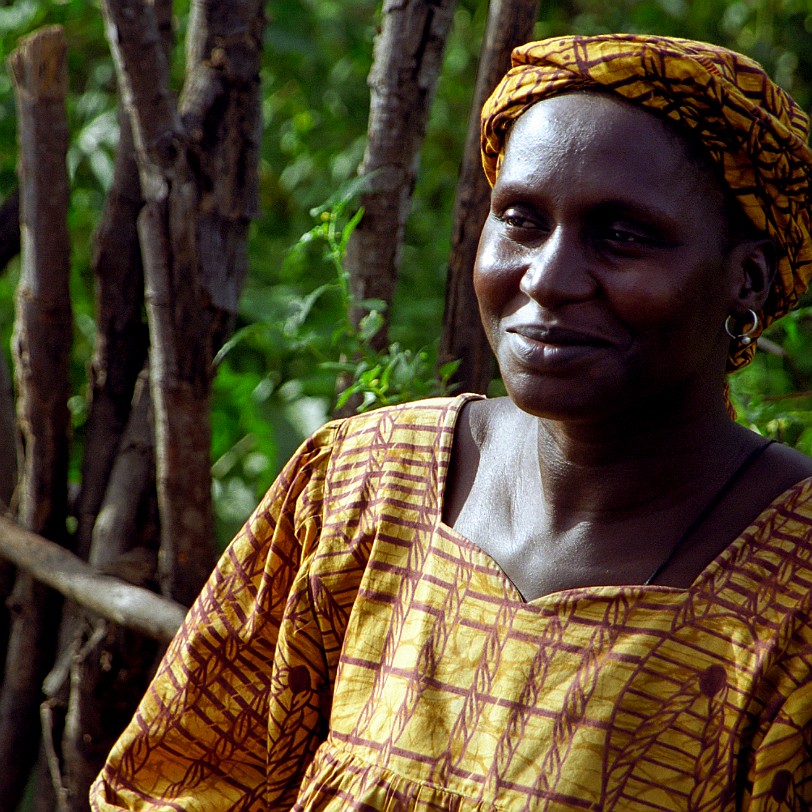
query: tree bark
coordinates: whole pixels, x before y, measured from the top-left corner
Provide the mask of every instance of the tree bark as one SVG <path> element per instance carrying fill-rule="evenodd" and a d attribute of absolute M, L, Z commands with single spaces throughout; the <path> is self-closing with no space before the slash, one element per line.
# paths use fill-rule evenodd
<path fill-rule="evenodd" d="M 84 558 L 88 556 L 95 520 L 105 492 L 109 476 L 128 417 L 136 379 L 145 361 L 147 350 L 147 329 L 143 319 L 143 272 L 136 222 L 143 204 L 128 115 L 119 112 L 120 136 L 113 183 L 107 198 L 101 224 L 96 234 L 93 267 L 96 286 L 97 339 L 90 370 L 90 387 L 91 399 L 82 469 L 82 488 L 77 502 L 78 536 L 77 553 Z"/>
<path fill-rule="evenodd" d="M 68 287 L 70 250 L 67 225 L 68 181 L 65 163 L 68 141 L 65 101 L 67 91 L 66 42 L 61 27 L 41 29 L 23 40 L 9 59 L 17 95 L 20 156 L 22 247 L 22 270 L 17 297 L 17 311 L 13 343 L 18 394 L 18 417 L 26 455 L 21 483 L 20 518 L 25 527 L 57 541 L 65 541 L 68 408 L 68 358 L 71 328 L 71 313 Z M 28 773 L 38 754 L 41 684 L 53 660 L 60 605 L 59 596 L 26 574 L 18 574 L 12 601 L 15 616 L 7 656 L 7 666 L 0 705 L 0 809 L 14 810 L 19 803 Z"/>
<path fill-rule="evenodd" d="M 0 354 L 0 509 L 10 510 L 14 507 L 15 495 L 17 488 L 17 458 L 18 450 L 15 414 L 14 395 L 10 374 L 4 354 Z"/>
<path fill-rule="evenodd" d="M 0 353 L 0 511 L 16 512 L 17 464 L 17 432 L 13 391 L 9 372 L 4 353 Z M 8 647 L 11 619 L 6 603 L 11 594 L 15 578 L 14 566 L 5 561 L 0 561 L 0 687 L 3 684 L 6 654 Z"/>
<path fill-rule="evenodd" d="M 156 461 L 162 537 L 161 582 L 164 593 L 189 604 L 212 568 L 215 557 L 209 471 L 210 463 L 209 399 L 214 351 L 232 326 L 245 269 L 245 240 L 249 218 L 256 211 L 256 177 L 259 135 L 259 67 L 263 24 L 262 3 L 256 0 L 229 3 L 193 2 L 187 51 L 187 75 L 180 116 L 169 93 L 166 61 L 162 53 L 156 19 L 142 0 L 105 0 L 104 13 L 123 96 L 132 124 L 146 204 L 138 223 L 145 270 L 147 311 L 150 331 L 152 391 L 155 405 Z"/>
<path fill-rule="evenodd" d="M 122 434 L 127 424 L 136 380 L 146 360 L 149 332 L 142 316 L 144 279 L 137 225 L 138 215 L 144 204 L 129 115 L 120 103 L 118 113 L 119 141 L 116 153 L 113 183 L 107 195 L 101 223 L 95 235 L 93 262 L 96 296 L 97 339 L 90 371 L 91 404 L 87 427 L 82 473 L 82 488 L 77 504 L 78 536 L 78 552 L 83 558 L 88 556 L 96 517 L 103 498 Z M 165 58 L 169 62 L 172 47 L 171 0 L 148 0 L 154 11 Z"/>
<path fill-rule="evenodd" d="M 373 64 L 369 77 L 371 100 L 366 151 L 358 172 L 368 180 L 359 199 L 365 213 L 348 243 L 346 263 L 352 293 L 356 302 L 368 299 L 379 299 L 391 305 L 398 273 L 401 247 L 429 111 L 441 65 L 442 57 L 455 6 L 455 0 L 385 0 L 383 8 L 382 28 L 376 39 Z M 384 326 L 371 343 L 380 348 L 387 344 L 387 330 Z M 357 307 L 353 317 L 357 324 L 365 311 Z"/>
<path fill-rule="evenodd" d="M 452 243 L 449 264 L 441 355 L 442 360 L 458 358 L 461 362 L 453 379 L 463 391 L 486 393 L 493 373 L 493 359 L 478 315 L 478 305 L 473 286 L 473 270 L 480 233 L 487 217 L 491 191 L 482 170 L 480 154 L 480 112 L 484 103 L 510 65 L 510 51 L 530 38 L 538 15 L 539 0 L 492 0 L 482 49 L 453 212 Z"/>
<path fill-rule="evenodd" d="M 193 0 L 187 42 L 187 75 L 180 101 L 180 110 L 184 128 L 189 137 L 190 162 L 194 168 L 199 192 L 197 227 L 202 305 L 209 314 L 213 349 L 217 350 L 231 333 L 247 268 L 247 229 L 259 209 L 258 167 L 262 125 L 259 75 L 264 17 L 262 0 L 233 0 L 228 4 Z"/>
<path fill-rule="evenodd" d="M 177 631 L 186 613 L 186 607 L 110 574 L 101 573 L 65 548 L 25 529 L 10 519 L 0 516 L 0 554 L 18 567 L 82 606 L 107 619 L 161 642 L 169 642 Z M 120 561 L 117 566 L 108 566 L 111 571 L 132 577 L 133 569 L 126 566 L 127 561 Z"/>
<path fill-rule="evenodd" d="M 66 647 L 47 681 L 49 719 L 63 723 L 51 726 L 63 729 L 60 747 L 55 746 L 50 761 L 52 779 L 59 766 L 59 783 L 54 785 L 57 796 L 63 798 L 68 812 L 86 812 L 89 787 L 103 765 L 104 759 L 135 709 L 146 687 L 156 655 L 156 645 L 135 632 L 100 622 L 98 617 L 75 605 L 68 615 L 70 626 L 65 632 Z M 156 575 L 158 536 L 155 496 L 154 460 L 148 373 L 145 369 L 138 381 L 126 431 L 118 444 L 118 452 L 108 480 L 104 499 L 96 516 L 90 549 L 90 564 L 97 569 L 140 586 L 157 587 Z"/>
<path fill-rule="evenodd" d="M 104 500 L 99 511 L 94 528 L 89 560 L 91 565 L 99 569 L 109 570 L 136 547 L 148 549 L 150 545 L 141 541 L 145 531 L 143 516 L 144 505 L 154 491 L 154 442 L 152 422 L 152 404 L 149 388 L 149 373 L 145 368 L 137 383 L 130 419 L 108 482 Z M 146 581 L 151 573 L 145 573 L 138 581 Z"/>
<path fill-rule="evenodd" d="M 97 567 L 126 571 L 121 575 L 137 584 L 153 583 L 157 565 L 158 526 L 154 508 L 154 462 L 148 379 L 132 399 L 136 378 L 147 356 L 148 332 L 142 316 L 144 276 L 136 221 L 143 204 L 129 115 L 119 103 L 119 136 L 113 184 L 107 197 L 102 222 L 96 234 L 93 266 L 96 285 L 97 340 L 90 372 L 91 407 L 87 426 L 80 495 L 77 504 L 79 554 Z M 155 657 L 155 643 L 112 624 L 104 624 L 74 604 L 63 619 L 61 662 L 48 677 L 49 699 L 43 713 L 54 733 L 43 730 L 45 743 L 54 741 L 48 762 L 54 791 L 68 812 L 86 812 L 89 786 L 102 767 L 105 755 L 132 714 L 142 694 Z M 149 0 L 154 12 L 165 58 L 170 61 L 173 42 L 171 0 Z"/>
<path fill-rule="evenodd" d="M 66 799 L 66 810 L 87 811 L 89 788 L 103 766 L 109 752 L 123 729 L 131 719 L 137 703 L 146 691 L 154 669 L 143 665 L 154 663 L 161 648 L 152 640 L 116 624 L 103 622 L 96 617 L 87 616 L 70 669 L 70 699 L 65 720 L 62 751 L 64 770 L 62 781 Z M 99 696 L 106 697 L 102 714 L 93 699 Z"/>

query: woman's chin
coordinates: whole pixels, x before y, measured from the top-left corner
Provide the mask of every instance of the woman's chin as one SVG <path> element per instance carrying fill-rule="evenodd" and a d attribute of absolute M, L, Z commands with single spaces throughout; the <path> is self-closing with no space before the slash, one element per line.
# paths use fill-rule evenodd
<path fill-rule="evenodd" d="M 518 408 L 534 416 L 557 420 L 568 420 L 599 419 L 620 408 L 623 387 L 618 386 L 617 378 L 611 375 L 608 364 L 595 366 L 590 364 L 585 364 L 579 368 L 577 364 L 565 374 L 563 369 L 558 369 L 556 374 L 509 363 L 499 363 L 502 379 L 509 397 Z"/>
<path fill-rule="evenodd" d="M 505 380 L 505 388 L 511 401 L 521 410 L 534 416 L 557 421 L 595 419 L 609 411 L 607 402 L 612 396 L 598 395 L 597 391 L 586 382 L 575 382 L 571 385 L 564 384 L 558 379 L 512 382 Z"/>

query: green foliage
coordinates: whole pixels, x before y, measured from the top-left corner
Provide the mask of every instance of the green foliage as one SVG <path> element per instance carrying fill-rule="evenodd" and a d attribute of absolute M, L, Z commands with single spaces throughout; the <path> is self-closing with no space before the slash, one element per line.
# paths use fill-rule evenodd
<path fill-rule="evenodd" d="M 274 459 L 268 454 L 275 452 L 278 465 L 294 451 L 295 442 L 277 448 L 276 437 L 301 439 L 327 420 L 332 411 L 351 405 L 358 411 L 449 393 L 456 361 L 437 367 L 437 341 L 429 348 L 409 349 L 394 341 L 381 351 L 372 344 L 384 322 L 385 303 L 378 300 L 356 301 L 350 290 L 348 275 L 343 264 L 347 244 L 364 211 L 347 214 L 353 191 L 360 185 L 357 181 L 323 207 L 310 210 L 316 222 L 291 248 L 284 263 L 285 274 L 294 279 L 310 277 L 315 282 L 309 290 L 281 284 L 264 290 L 263 306 L 222 348 L 214 362 L 219 366 L 215 392 L 227 396 L 213 418 L 215 449 L 233 424 L 245 431 L 231 446 L 227 443 L 213 467 L 215 500 L 220 527 L 233 530 L 268 486 Z M 247 358 L 253 358 L 252 369 L 246 369 Z M 228 406 L 240 403 L 237 414 Z M 361 313 L 357 327 L 352 314 Z"/>
<path fill-rule="evenodd" d="M 304 249 L 313 241 L 325 244 L 323 259 L 332 265 L 336 279 L 333 288 L 339 295 L 341 320 L 331 336 L 331 351 L 328 357 L 343 359 L 336 361 L 322 360 L 321 366 L 334 374 L 344 385 L 335 404 L 339 410 L 355 400 L 358 411 L 449 393 L 449 380 L 457 366 L 456 362 L 444 364 L 435 377 L 436 353 L 423 348 L 413 351 L 402 348 L 399 343 L 391 343 L 383 350 L 376 350 L 373 341 L 383 326 L 386 303 L 378 300 L 355 301 L 350 292 L 348 275 L 343 265 L 347 244 L 363 213 L 360 208 L 341 228 L 340 223 L 347 203 L 343 200 L 330 210 L 315 211 L 321 222 L 302 237 L 290 254 L 291 261 L 300 260 Z M 323 285 L 305 298 L 301 312 L 305 319 L 316 300 L 329 291 L 331 286 Z M 351 315 L 356 309 L 363 313 L 356 326 Z"/>
<path fill-rule="evenodd" d="M 390 345 L 381 353 L 372 353 L 369 343 L 382 314 L 379 302 L 352 303 L 341 268 L 342 249 L 353 222 L 344 193 L 314 216 L 310 213 L 334 190 L 349 191 L 364 149 L 369 99 L 367 83 L 380 0 L 282 0 L 269 6 L 262 74 L 265 129 L 260 166 L 261 212 L 249 239 L 249 276 L 243 293 L 235 338 L 220 356 L 213 394 L 213 463 L 215 500 L 221 539 L 225 539 L 246 515 L 303 437 L 325 421 L 337 399 L 336 376 L 342 375 L 347 391 L 365 407 L 443 391 L 450 369 L 435 370 L 435 345 L 441 329 L 454 188 L 470 109 L 479 48 L 487 13 L 486 0 L 459 0 L 429 125 L 403 250 L 401 275 L 390 315 Z M 77 482 L 83 427 L 87 412 L 86 373 L 95 333 L 91 271 L 92 233 L 99 220 L 117 139 L 115 76 L 104 36 L 98 0 L 0 0 L 0 54 L 4 61 L 21 36 L 44 24 L 64 24 L 69 42 L 70 95 L 68 113 L 72 136 L 68 165 L 71 176 L 72 289 L 76 318 L 72 363 L 75 446 L 72 478 Z M 812 0 L 623 0 L 608 4 L 602 0 L 542 1 L 536 36 L 617 31 L 663 33 L 718 42 L 755 56 L 807 109 L 812 102 Z M 810 417 L 812 318 L 808 308 L 769 330 L 772 352 L 760 349 L 754 364 L 731 378 L 732 393 L 743 422 L 812 452 Z M 0 198 L 15 185 L 15 113 L 9 73 L 0 74 Z M 0 279 L 0 339 L 8 349 L 17 269 L 13 266 Z M 189 0 L 175 3 L 177 41 L 172 65 L 174 87 L 179 90 L 183 76 L 183 41 Z M 362 303 L 368 314 L 357 331 L 350 328 L 349 312 Z"/>
<path fill-rule="evenodd" d="M 798 308 L 766 331 L 754 360 L 750 365 L 731 377 L 731 394 L 741 422 L 764 435 L 797 448 L 807 454 L 812 456 L 812 306 Z"/>

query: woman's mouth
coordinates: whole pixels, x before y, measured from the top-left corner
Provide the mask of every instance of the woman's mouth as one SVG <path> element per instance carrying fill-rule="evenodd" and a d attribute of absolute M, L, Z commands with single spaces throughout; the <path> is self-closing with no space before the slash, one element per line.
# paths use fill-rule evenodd
<path fill-rule="evenodd" d="M 612 345 L 609 341 L 593 333 L 559 326 L 533 325 L 523 325 L 519 324 L 505 329 L 512 352 L 521 363 L 540 370 L 558 368 L 580 363 L 587 360 L 594 354 L 603 351 Z"/>

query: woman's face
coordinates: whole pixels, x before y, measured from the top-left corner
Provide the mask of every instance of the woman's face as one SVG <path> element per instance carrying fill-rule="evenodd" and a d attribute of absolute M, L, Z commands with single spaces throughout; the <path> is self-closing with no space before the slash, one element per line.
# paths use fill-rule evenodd
<path fill-rule="evenodd" d="M 593 418 L 653 404 L 658 400 L 711 392 L 720 398 L 728 342 L 722 326 L 732 304 L 733 277 L 725 257 L 726 227 L 723 194 L 709 172 L 689 161 L 684 144 L 654 116 L 627 103 L 595 94 L 572 94 L 541 101 L 515 123 L 493 193 L 490 214 L 482 232 L 474 278 L 482 319 L 510 397 L 524 411 L 552 418 Z"/>

